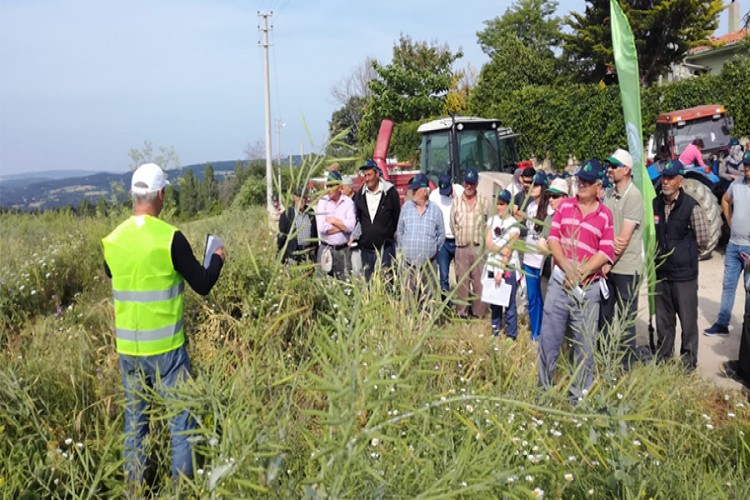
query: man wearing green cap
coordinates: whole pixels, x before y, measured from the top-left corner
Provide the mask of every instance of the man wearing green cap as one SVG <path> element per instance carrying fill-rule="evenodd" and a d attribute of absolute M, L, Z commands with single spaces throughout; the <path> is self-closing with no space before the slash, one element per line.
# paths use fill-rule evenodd
<path fill-rule="evenodd" d="M 657 357 L 663 363 L 673 357 L 676 332 L 676 317 L 680 318 L 682 344 L 680 350 L 680 356 L 687 369 L 692 371 L 697 367 L 698 355 L 698 256 L 708 243 L 708 227 L 699 204 L 683 190 L 684 165 L 678 160 L 671 160 L 661 172 L 661 194 L 653 200 L 654 219 L 656 234 L 656 274 L 657 280 L 655 301 L 658 342 Z"/>

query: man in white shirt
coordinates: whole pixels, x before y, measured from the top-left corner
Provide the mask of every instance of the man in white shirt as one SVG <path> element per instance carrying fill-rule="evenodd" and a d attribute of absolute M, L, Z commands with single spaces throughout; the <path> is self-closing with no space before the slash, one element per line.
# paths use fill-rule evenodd
<path fill-rule="evenodd" d="M 460 197 L 463 191 L 463 186 L 452 184 L 450 175 L 444 174 L 439 178 L 438 187 L 439 189 L 432 192 L 429 197 L 429 201 L 436 204 L 443 214 L 443 219 L 445 226 L 445 241 L 438 252 L 437 259 L 438 264 L 441 290 L 444 300 L 449 291 L 450 286 L 449 281 L 449 273 L 451 262 L 455 259 L 456 241 L 450 225 L 450 215 L 453 199 Z"/>

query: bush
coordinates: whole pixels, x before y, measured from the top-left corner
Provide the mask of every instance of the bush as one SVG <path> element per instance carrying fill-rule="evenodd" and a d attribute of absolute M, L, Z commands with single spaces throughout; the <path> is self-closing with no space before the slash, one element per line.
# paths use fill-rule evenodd
<path fill-rule="evenodd" d="M 568 156 L 573 153 L 580 161 L 591 157 L 604 157 L 616 148 L 627 144 L 619 90 L 619 86 L 589 85 L 565 85 L 561 86 L 526 86 L 481 109 L 473 108 L 472 113 L 482 116 L 498 118 L 521 135 L 519 153 L 522 158 L 550 156 L 554 165 L 561 167 L 567 164 Z M 750 78 L 750 57 L 736 59 L 726 64 L 721 76 L 705 75 L 700 77 L 642 89 L 641 94 L 644 144 L 654 130 L 657 115 L 662 112 L 705 104 L 722 103 L 735 120 L 735 135 L 741 136 L 750 134 L 750 105 L 746 98 L 747 83 Z"/>

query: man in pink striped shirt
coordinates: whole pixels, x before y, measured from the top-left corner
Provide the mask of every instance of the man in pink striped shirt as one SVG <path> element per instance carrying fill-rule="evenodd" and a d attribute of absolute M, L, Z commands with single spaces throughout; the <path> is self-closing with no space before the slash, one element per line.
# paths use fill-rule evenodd
<path fill-rule="evenodd" d="M 593 381 L 594 353 L 601 293 L 600 282 L 602 265 L 614 263 L 614 228 L 612 212 L 596 196 L 605 172 L 598 160 L 592 159 L 585 162 L 577 173 L 578 192 L 576 198 L 568 198 L 561 203 L 554 215 L 548 240 L 548 245 L 555 262 L 546 297 L 539 345 L 539 357 L 538 370 L 540 386 L 545 390 L 552 386 L 553 377 L 567 326 L 571 325 L 574 341 L 574 378 L 570 390 L 570 402 L 577 403 L 585 396 Z"/>

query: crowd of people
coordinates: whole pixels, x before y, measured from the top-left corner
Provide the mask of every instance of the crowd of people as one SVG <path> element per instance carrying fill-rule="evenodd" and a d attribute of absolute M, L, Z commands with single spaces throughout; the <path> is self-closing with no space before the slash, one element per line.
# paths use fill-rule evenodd
<path fill-rule="evenodd" d="M 293 207 L 274 207 L 279 222 L 278 245 L 285 261 L 314 263 L 318 273 L 343 280 L 360 273 L 366 281 L 395 274 L 413 290 L 454 299 L 456 316 L 482 318 L 489 312 L 492 332 L 513 342 L 518 336 L 517 287 L 526 282 L 531 339 L 538 343 L 538 385 L 549 390 L 567 330 L 572 336 L 573 371 L 569 397 L 574 404 L 585 397 L 593 379 L 594 352 L 598 340 L 613 335 L 615 318 L 626 328 L 612 338 L 628 359 L 635 351 L 634 320 L 644 261 L 641 233 L 644 222 L 643 198 L 632 180 L 633 158 L 620 148 L 603 162 L 588 159 L 579 169 L 572 184 L 529 168 L 517 171 L 512 184 L 488 201 L 477 193 L 479 174 L 470 168 L 464 172 L 462 185 L 453 185 L 448 175 L 441 176 L 434 194 L 427 176 L 418 173 L 410 182 L 411 197 L 401 206 L 395 186 L 380 177 L 376 163 L 368 160 L 360 169 L 365 183 L 358 190 L 346 190 L 347 184 L 338 170 L 331 170 L 326 177 L 326 193 L 311 207 L 306 186 L 295 188 Z M 179 385 L 191 377 L 191 365 L 185 343 L 183 310 L 185 282 L 199 294 L 208 294 L 219 277 L 227 254 L 221 244 L 202 264 L 194 256 L 190 244 L 179 229 L 159 219 L 168 182 L 160 166 L 145 163 L 135 171 L 130 182 L 134 214 L 103 239 L 104 268 L 112 283 L 115 334 L 125 396 L 125 470 L 128 480 L 141 485 L 150 466 L 144 445 L 150 429 L 148 386 L 164 396 L 180 398 Z M 661 192 L 653 201 L 657 268 L 656 320 L 658 337 L 657 360 L 666 361 L 674 356 L 676 319 L 680 319 L 682 334 L 680 357 L 688 370 L 695 370 L 698 358 L 697 299 L 698 256 L 707 239 L 706 223 L 696 201 L 683 191 L 684 164 L 673 159 L 662 169 Z M 703 333 L 707 335 L 727 335 L 739 275 L 744 271 L 746 296 L 739 358 L 723 363 L 724 374 L 750 387 L 750 151 L 742 152 L 742 177 L 735 176 L 721 203 L 732 233 L 726 251 L 721 308 L 716 322 Z M 186 409 L 168 418 L 172 441 L 172 476 L 192 476 L 194 467 L 188 434 L 197 425 Z M 458 289 L 452 292 L 448 269 L 453 261 Z M 548 275 L 547 295 L 542 294 L 541 277 Z M 604 178 L 611 178 L 611 188 L 603 190 Z"/>
<path fill-rule="evenodd" d="M 426 174 L 416 174 L 409 183 L 410 196 L 401 207 L 395 186 L 382 178 L 376 162 L 368 159 L 359 170 L 365 181 L 361 188 L 345 194 L 345 179 L 336 168 L 326 174 L 325 193 L 314 206 L 310 205 L 305 185 L 295 189 L 295 206 L 284 214 L 279 224 L 278 246 L 290 262 L 315 261 L 318 273 L 344 280 L 360 274 L 369 282 L 377 270 L 386 278 L 396 272 L 409 290 L 441 297 L 459 319 L 490 318 L 492 334 L 514 340 L 518 337 L 518 300 L 525 300 L 530 336 L 538 345 L 539 386 L 550 388 L 564 339 L 570 335 L 575 369 L 571 393 L 573 401 L 584 397 L 592 382 L 594 355 L 597 346 L 614 345 L 625 370 L 646 353 L 636 345 L 635 319 L 638 309 L 638 290 L 643 280 L 645 252 L 642 241 L 645 210 L 643 196 L 633 181 L 633 161 L 629 152 L 619 148 L 605 160 L 591 159 L 583 163 L 571 180 L 529 167 L 517 169 L 509 186 L 489 200 L 478 194 L 479 173 L 467 167 L 459 184 L 453 184 L 448 173 L 441 176 L 434 191 Z M 661 192 L 653 201 L 656 242 L 656 359 L 664 362 L 674 357 L 677 320 L 681 331 L 680 358 L 688 370 L 695 370 L 698 362 L 698 257 L 708 244 L 708 225 L 698 203 L 683 190 L 686 165 L 676 158 L 661 168 Z M 750 152 L 742 152 L 743 177 L 735 176 L 722 204 L 726 219 L 731 223 L 732 237 L 728 246 L 721 312 L 715 324 L 704 335 L 726 335 L 740 271 L 747 270 L 750 247 L 750 217 L 732 217 L 732 213 L 750 214 Z M 742 381 L 750 380 L 750 367 L 728 363 L 726 373 Z M 456 277 L 451 288 L 451 264 Z"/>

